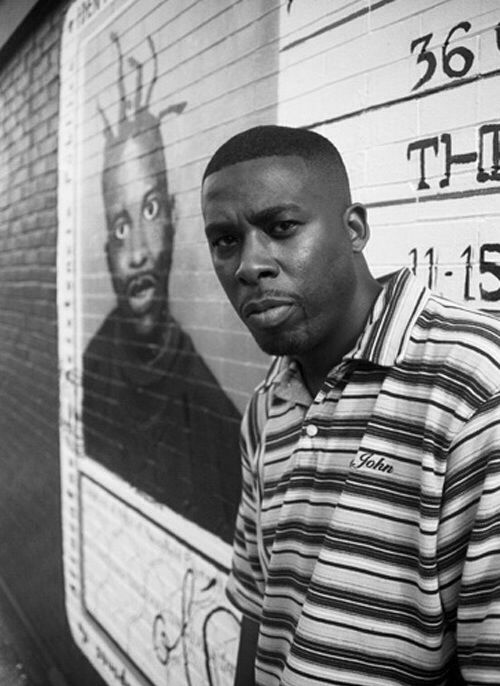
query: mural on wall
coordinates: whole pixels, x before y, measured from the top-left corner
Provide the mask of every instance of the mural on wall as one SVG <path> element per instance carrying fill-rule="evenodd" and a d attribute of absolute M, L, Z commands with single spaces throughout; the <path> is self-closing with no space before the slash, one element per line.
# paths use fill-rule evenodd
<path fill-rule="evenodd" d="M 116 296 L 116 305 L 90 340 L 83 357 L 83 425 L 85 453 L 124 478 L 132 485 L 230 543 L 240 488 L 240 470 L 238 462 L 239 413 L 220 386 L 185 332 L 170 312 L 168 294 L 175 231 L 173 214 L 174 198 L 169 193 L 166 162 L 160 126 L 163 116 L 184 111 L 186 102 L 170 105 L 156 117 L 148 110 L 157 75 L 157 57 L 152 39 L 148 37 L 153 63 L 153 76 L 143 99 L 143 66 L 131 57 L 130 61 L 137 73 L 132 116 L 128 115 L 119 37 L 113 32 L 111 38 L 118 50 L 119 119 L 115 133 L 104 111 L 99 107 L 104 125 L 104 162 L 102 174 L 102 189 L 106 220 L 106 260 Z"/>
<path fill-rule="evenodd" d="M 135 686 L 164 684 L 229 686 L 233 682 L 240 618 L 225 597 L 235 516 L 240 494 L 239 425 L 246 398 L 261 378 L 266 360 L 232 312 L 212 272 L 199 211 L 199 187 L 203 167 L 218 141 L 255 121 L 252 107 L 276 92 L 277 3 L 260 0 L 240 12 L 241 0 L 216 3 L 149 0 L 76 0 L 67 11 L 62 42 L 59 155 L 59 200 L 58 291 L 60 378 L 60 435 L 65 589 L 68 619 L 75 641 L 108 683 Z M 247 76 L 247 85 L 232 79 L 237 94 L 228 89 L 228 69 Z M 234 46 L 219 47 L 221 32 L 234 32 Z M 261 120 L 275 119 L 273 105 L 262 107 Z M 257 40 L 252 26 L 257 22 L 262 31 Z"/>

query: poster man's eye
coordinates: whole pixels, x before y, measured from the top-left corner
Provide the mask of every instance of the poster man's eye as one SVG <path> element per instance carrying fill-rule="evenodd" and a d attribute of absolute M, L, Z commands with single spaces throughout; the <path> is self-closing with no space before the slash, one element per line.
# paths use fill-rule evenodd
<path fill-rule="evenodd" d="M 130 227 L 129 223 L 125 222 L 120 222 L 115 225 L 114 230 L 114 238 L 122 242 L 128 235 L 130 231 Z"/>
<path fill-rule="evenodd" d="M 160 208 L 160 204 L 158 198 L 149 198 L 145 203 L 143 209 L 143 214 L 144 218 L 148 220 L 152 220 L 157 217 Z"/>

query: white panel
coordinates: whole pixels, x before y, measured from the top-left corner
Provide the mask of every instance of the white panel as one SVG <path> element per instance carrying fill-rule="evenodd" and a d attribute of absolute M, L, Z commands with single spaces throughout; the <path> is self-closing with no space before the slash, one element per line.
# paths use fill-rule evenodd
<path fill-rule="evenodd" d="M 376 273 L 410 262 L 409 252 L 417 256 L 417 273 L 424 279 L 429 259 L 434 258 L 432 285 L 445 294 L 487 309 L 500 309 L 500 253 L 490 247 L 499 239 L 500 209 L 500 118 L 498 107 L 500 92 L 500 7 L 491 2 L 469 3 L 458 0 L 439 0 L 415 3 L 410 0 L 375 2 L 370 5 L 354 3 L 332 3 L 336 10 L 322 17 L 312 11 L 311 3 L 295 1 L 288 14 L 282 13 L 279 123 L 308 127 L 324 134 L 340 148 L 350 174 L 354 198 L 369 205 L 373 236 L 367 254 Z M 464 287 L 463 260 L 467 262 L 471 292 Z"/>

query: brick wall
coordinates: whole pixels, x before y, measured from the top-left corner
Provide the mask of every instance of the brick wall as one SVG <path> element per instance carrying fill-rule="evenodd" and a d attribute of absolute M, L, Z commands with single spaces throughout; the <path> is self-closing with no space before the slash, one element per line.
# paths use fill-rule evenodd
<path fill-rule="evenodd" d="M 58 130 L 60 33 L 65 5 L 61 5 L 43 17 L 37 27 L 23 35 L 8 56 L 3 55 L 0 77 L 0 468 L 0 578 L 19 607 L 23 616 L 37 636 L 44 662 L 64 674 L 70 684 L 96 684 L 100 681 L 72 643 L 65 619 L 62 572 L 58 422 L 58 394 L 56 272 L 57 134 Z"/>

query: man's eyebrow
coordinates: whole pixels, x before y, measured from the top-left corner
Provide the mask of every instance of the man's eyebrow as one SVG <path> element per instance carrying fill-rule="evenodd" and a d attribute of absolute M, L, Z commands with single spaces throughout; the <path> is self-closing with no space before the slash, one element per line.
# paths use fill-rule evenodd
<path fill-rule="evenodd" d="M 157 181 L 151 185 L 146 191 L 144 194 L 145 195 L 146 195 L 152 192 L 159 192 L 160 190 L 160 183 Z"/>
<path fill-rule="evenodd" d="M 205 233 L 207 236 L 212 233 L 230 230 L 234 230 L 234 225 L 232 222 L 223 220 L 221 221 L 215 221 L 210 223 L 205 226 Z"/>
<path fill-rule="evenodd" d="M 276 219 L 277 216 L 288 211 L 300 211 L 301 208 L 296 203 L 288 203 L 284 204 L 268 207 L 251 214 L 249 218 L 255 224 L 265 224 Z"/>
<path fill-rule="evenodd" d="M 111 220 L 112 224 L 116 223 L 116 221 L 121 220 L 123 220 L 128 221 L 130 217 L 126 209 L 121 209 L 111 215 Z"/>
<path fill-rule="evenodd" d="M 294 203 L 286 203 L 278 205 L 267 207 L 255 212 L 249 213 L 248 218 L 252 224 L 264 226 L 273 221 L 281 214 L 290 211 L 294 211 L 296 212 L 301 210 L 300 206 Z M 213 221 L 206 225 L 205 230 L 206 235 L 211 233 L 230 230 L 234 230 L 235 226 L 233 222 L 229 220 Z"/>

